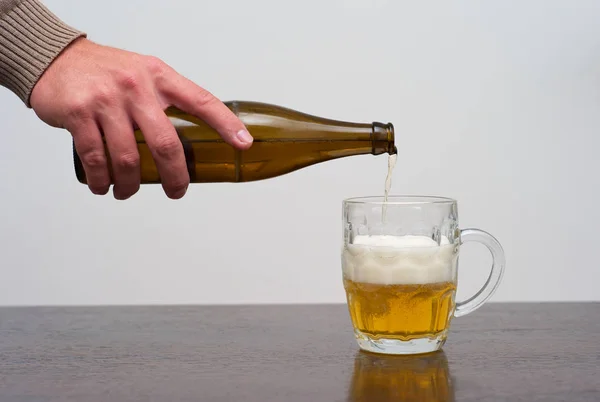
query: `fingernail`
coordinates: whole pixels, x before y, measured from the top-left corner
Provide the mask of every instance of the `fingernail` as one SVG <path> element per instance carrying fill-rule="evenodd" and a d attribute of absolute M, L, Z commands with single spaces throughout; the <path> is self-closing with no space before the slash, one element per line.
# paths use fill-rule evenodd
<path fill-rule="evenodd" d="M 243 143 L 251 143 L 253 142 L 253 138 L 247 130 L 241 129 L 243 130 L 241 130 L 237 132 L 237 139 Z"/>

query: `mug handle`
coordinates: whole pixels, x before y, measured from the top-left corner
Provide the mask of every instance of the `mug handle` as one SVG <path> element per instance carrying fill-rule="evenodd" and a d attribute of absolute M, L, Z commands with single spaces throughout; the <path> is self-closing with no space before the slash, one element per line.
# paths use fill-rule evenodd
<path fill-rule="evenodd" d="M 462 302 L 457 302 L 454 316 L 458 317 L 466 315 L 474 311 L 480 307 L 491 297 L 498 287 L 503 276 L 505 263 L 505 256 L 502 247 L 496 238 L 484 231 L 477 229 L 465 229 L 460 231 L 460 239 L 461 245 L 467 242 L 477 242 L 486 246 L 492 255 L 492 267 L 488 279 L 481 289 L 473 296 L 467 300 Z"/>

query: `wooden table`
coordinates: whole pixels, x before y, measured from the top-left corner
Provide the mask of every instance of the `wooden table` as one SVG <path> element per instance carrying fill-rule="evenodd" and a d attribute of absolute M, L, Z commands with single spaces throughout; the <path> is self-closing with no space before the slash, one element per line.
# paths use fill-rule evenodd
<path fill-rule="evenodd" d="M 283 306 L 38 308 L 0 308 L 0 402 L 99 401 L 195 401 L 413 401 L 550 401 L 589 402 L 600 401 L 600 303 L 576 304 L 548 304 L 488 304 L 471 315 L 454 320 L 449 338 L 443 352 L 415 357 L 390 357 L 359 352 L 354 340 L 345 305 Z"/>

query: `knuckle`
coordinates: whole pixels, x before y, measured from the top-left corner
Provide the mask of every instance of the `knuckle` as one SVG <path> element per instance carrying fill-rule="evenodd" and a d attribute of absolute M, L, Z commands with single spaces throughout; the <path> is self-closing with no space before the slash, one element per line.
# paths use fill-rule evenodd
<path fill-rule="evenodd" d="M 83 98 L 74 98 L 69 100 L 65 106 L 65 111 L 68 118 L 77 121 L 91 117 L 91 110 L 90 103 L 87 99 Z"/>
<path fill-rule="evenodd" d="M 174 159 L 177 154 L 182 150 L 182 146 L 180 142 L 176 136 L 168 136 L 164 135 L 156 138 L 156 144 L 155 151 L 160 158 L 169 159 Z"/>
<path fill-rule="evenodd" d="M 204 90 L 200 90 L 195 96 L 194 101 L 197 107 L 201 108 L 204 107 L 209 106 L 217 102 L 217 98 L 212 95 L 209 91 Z"/>
<path fill-rule="evenodd" d="M 74 121 L 79 121 L 85 119 L 89 119 L 93 117 L 95 112 L 108 106 L 114 105 L 116 102 L 116 91 L 107 87 L 98 87 L 88 93 L 84 96 L 74 98 L 68 101 L 65 108 L 68 117 Z"/>
<path fill-rule="evenodd" d="M 146 67 L 151 74 L 156 75 L 161 75 L 166 71 L 167 65 L 160 58 L 153 56 L 147 56 L 145 60 Z"/>
<path fill-rule="evenodd" d="M 99 150 L 89 150 L 91 151 L 84 152 L 81 156 L 82 163 L 89 168 L 93 169 L 102 168 L 105 166 L 107 161 L 105 153 Z"/>
<path fill-rule="evenodd" d="M 96 90 L 93 96 L 93 101 L 95 108 L 101 107 L 99 108 L 110 106 L 116 103 L 116 97 L 114 91 L 107 88 L 103 88 Z"/>
<path fill-rule="evenodd" d="M 127 91 L 133 91 L 137 90 L 140 86 L 141 79 L 138 73 L 134 71 L 130 70 L 123 70 L 117 74 L 117 83 L 119 87 Z"/>
<path fill-rule="evenodd" d="M 138 154 L 134 152 L 127 152 L 118 156 L 115 163 L 118 168 L 122 170 L 132 170 L 137 168 L 140 164 L 140 158 Z"/>

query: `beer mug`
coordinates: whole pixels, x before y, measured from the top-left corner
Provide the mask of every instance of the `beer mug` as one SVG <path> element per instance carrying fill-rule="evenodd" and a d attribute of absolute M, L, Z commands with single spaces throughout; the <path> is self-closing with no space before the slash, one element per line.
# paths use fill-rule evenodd
<path fill-rule="evenodd" d="M 478 308 L 490 298 L 497 288 L 502 278 L 505 262 L 504 253 L 500 244 L 492 235 L 477 229 L 459 229 L 457 202 L 450 198 L 415 196 L 390 196 L 385 202 L 384 197 L 349 198 L 343 202 L 343 235 L 342 266 L 343 280 L 349 312 L 358 344 L 361 349 L 376 353 L 395 354 L 416 354 L 432 352 L 440 349 L 445 342 L 452 318 L 469 314 Z M 459 251 L 462 244 L 470 241 L 479 242 L 488 248 L 493 258 L 490 274 L 482 289 L 464 302 L 455 302 Z"/>

